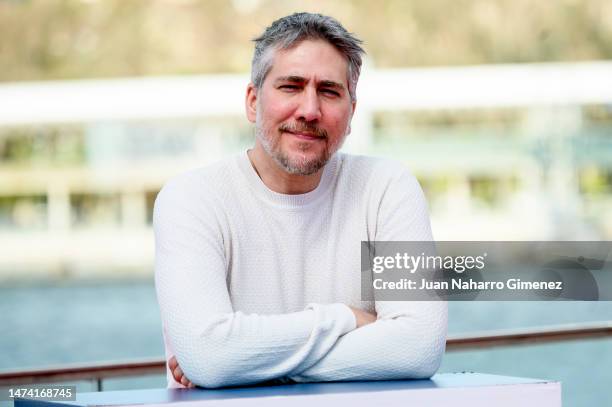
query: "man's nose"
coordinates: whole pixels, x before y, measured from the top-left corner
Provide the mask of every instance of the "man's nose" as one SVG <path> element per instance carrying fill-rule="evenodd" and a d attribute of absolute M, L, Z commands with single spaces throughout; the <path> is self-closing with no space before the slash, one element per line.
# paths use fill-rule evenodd
<path fill-rule="evenodd" d="M 306 88 L 302 93 L 296 113 L 296 118 L 309 122 L 319 120 L 321 117 L 321 109 L 320 102 L 317 90 L 310 88 Z"/>

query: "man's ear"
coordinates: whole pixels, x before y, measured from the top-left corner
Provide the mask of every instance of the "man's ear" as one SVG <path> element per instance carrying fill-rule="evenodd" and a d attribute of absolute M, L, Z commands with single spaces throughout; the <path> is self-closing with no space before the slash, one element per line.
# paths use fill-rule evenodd
<path fill-rule="evenodd" d="M 347 135 L 351 133 L 351 127 L 352 119 L 354 115 L 356 107 L 356 101 L 352 101 L 351 104 L 352 109 L 351 112 L 351 116 L 349 120 L 349 123 L 346 134 L 348 134 Z"/>
<path fill-rule="evenodd" d="M 257 115 L 257 89 L 251 82 L 247 87 L 245 102 L 245 106 L 246 114 L 247 118 L 250 122 L 255 123 Z"/>

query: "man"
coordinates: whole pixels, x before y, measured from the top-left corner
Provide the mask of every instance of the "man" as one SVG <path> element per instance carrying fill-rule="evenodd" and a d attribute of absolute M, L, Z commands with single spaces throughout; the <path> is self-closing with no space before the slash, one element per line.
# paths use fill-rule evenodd
<path fill-rule="evenodd" d="M 167 183 L 156 200 L 154 222 L 156 241 L 156 285 L 164 329 L 169 385 L 215 387 L 248 384 L 278 379 L 297 381 L 364 380 L 430 377 L 438 368 L 445 346 L 447 311 L 445 302 L 361 301 L 360 241 L 432 240 L 425 200 L 416 179 L 399 164 L 382 160 L 336 153 L 350 130 L 363 51 L 358 40 L 332 18 L 317 14 L 299 13 L 278 19 L 257 40 L 252 66 L 252 80 L 246 91 L 246 115 L 256 128 L 255 147 L 240 155 L 179 176 Z"/>

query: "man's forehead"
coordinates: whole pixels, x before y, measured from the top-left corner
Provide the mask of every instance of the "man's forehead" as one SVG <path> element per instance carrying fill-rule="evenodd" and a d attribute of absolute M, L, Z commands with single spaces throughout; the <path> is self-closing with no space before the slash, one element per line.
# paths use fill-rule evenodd
<path fill-rule="evenodd" d="M 322 40 L 305 40 L 288 49 L 275 49 L 271 56 L 271 67 L 268 77 L 274 81 L 291 78 L 296 79 L 302 78 L 308 80 L 315 78 L 318 82 L 325 81 L 342 84 L 344 85 L 348 83 L 348 62 L 345 56 L 338 51 L 335 47 L 326 41 Z"/>

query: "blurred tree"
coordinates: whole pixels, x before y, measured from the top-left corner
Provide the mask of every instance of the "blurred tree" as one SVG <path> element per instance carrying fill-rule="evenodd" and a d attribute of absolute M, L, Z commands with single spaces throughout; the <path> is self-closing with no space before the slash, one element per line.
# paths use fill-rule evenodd
<path fill-rule="evenodd" d="M 53 79 L 223 72 L 247 72 L 252 54 L 251 39 L 257 35 L 274 19 L 295 11 L 314 11 L 335 16 L 364 40 L 372 63 L 380 67 L 421 66 L 605 59 L 612 59 L 612 2 L 608 0 L 560 0 L 552 2 L 533 0 L 391 0 L 374 2 L 366 0 L 310 1 L 287 0 L 0 0 L 0 81 L 41 80 Z"/>

